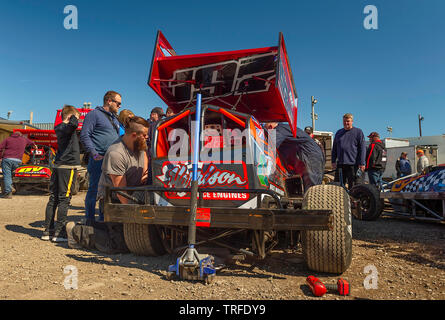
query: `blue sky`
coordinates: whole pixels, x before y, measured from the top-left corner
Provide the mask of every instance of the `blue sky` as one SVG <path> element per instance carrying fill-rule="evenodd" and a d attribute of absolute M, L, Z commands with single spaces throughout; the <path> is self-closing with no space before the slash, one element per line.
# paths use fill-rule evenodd
<path fill-rule="evenodd" d="M 393 127 L 392 137 L 410 137 L 418 135 L 418 114 L 423 115 L 422 130 L 423 136 L 445 134 L 445 127 L 445 17 L 445 0 L 362 0 L 224 1 L 60 1 L 10 1 L 0 3 L 0 117 L 6 118 L 8 110 L 12 110 L 11 120 L 28 119 L 31 110 L 34 114 L 34 122 L 53 122 L 56 110 L 66 103 L 80 107 L 86 101 L 96 106 L 102 104 L 102 96 L 108 89 L 123 93 L 123 106 L 146 118 L 154 106 L 166 106 L 146 84 L 157 30 L 162 31 L 178 54 L 189 54 L 255 48 L 278 45 L 278 32 L 283 32 L 299 99 L 298 127 L 311 126 L 311 94 L 318 99 L 316 129 L 334 132 L 342 126 L 341 119 L 344 112 L 354 113 L 354 124 L 368 134 L 372 131 L 379 131 L 383 137 L 388 137 L 387 126 Z M 364 14 L 363 10 L 366 5 L 374 5 L 378 10 L 378 30 L 368 30 L 363 27 Z M 75 5 L 78 10 L 78 30 L 66 30 L 63 25 L 66 16 L 63 12 L 65 5 Z"/>

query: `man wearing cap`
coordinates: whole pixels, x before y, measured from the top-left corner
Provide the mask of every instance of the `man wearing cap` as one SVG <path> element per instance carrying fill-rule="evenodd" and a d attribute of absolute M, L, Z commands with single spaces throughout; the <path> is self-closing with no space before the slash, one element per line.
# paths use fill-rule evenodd
<path fill-rule="evenodd" d="M 380 186 L 382 181 L 382 176 L 386 166 L 386 150 L 377 132 L 372 132 L 368 137 L 370 141 L 369 145 L 366 152 L 366 166 L 365 171 L 367 171 L 370 184 L 377 186 Z"/>
<path fill-rule="evenodd" d="M 313 128 L 310 126 L 306 126 L 304 130 L 317 144 L 321 149 L 323 153 L 323 155 L 325 155 L 325 151 L 323 146 L 321 142 L 317 139 L 314 136 L 313 132 Z"/>
<path fill-rule="evenodd" d="M 357 173 L 362 173 L 365 169 L 365 164 L 366 148 L 364 139 L 364 135 L 361 129 L 353 127 L 353 115 L 347 112 L 343 117 L 343 128 L 337 131 L 334 138 L 332 153 L 332 168 L 336 170 L 335 177 L 335 181 L 340 181 L 340 170 L 341 170 L 343 179 L 342 183 L 345 184 L 347 181 L 349 189 L 354 185 L 357 177 Z"/>
<path fill-rule="evenodd" d="M 425 155 L 423 150 L 419 149 L 416 153 L 419 159 L 418 158 L 417 167 L 417 172 L 420 173 L 427 167 L 429 166 L 429 161 L 427 157 Z"/>

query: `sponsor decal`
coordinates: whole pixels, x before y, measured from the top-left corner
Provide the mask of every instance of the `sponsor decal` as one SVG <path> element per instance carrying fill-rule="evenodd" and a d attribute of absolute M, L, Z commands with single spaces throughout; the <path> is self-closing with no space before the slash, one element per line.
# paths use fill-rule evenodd
<path fill-rule="evenodd" d="M 215 164 L 211 163 L 206 165 L 204 170 L 204 164 L 200 162 L 200 167 L 198 170 L 198 186 L 202 188 L 236 187 L 248 188 L 248 183 L 244 164 L 243 162 L 244 178 L 235 172 L 218 168 Z M 163 183 L 164 187 L 169 188 L 191 188 L 192 174 L 191 167 L 181 163 L 176 163 L 166 162 L 163 166 L 161 175 L 157 175 L 156 178 Z M 203 199 L 212 200 L 247 200 L 250 196 L 246 193 L 218 192 L 203 192 Z M 186 199 L 190 197 L 190 193 L 180 192 L 181 193 L 171 192 L 166 192 L 165 194 L 167 198 L 174 199 Z"/>
<path fill-rule="evenodd" d="M 195 67 L 175 70 L 171 79 L 165 83 L 160 84 L 167 95 L 172 95 L 176 97 L 177 103 L 186 103 L 193 99 L 194 92 L 198 90 L 192 82 L 197 81 L 203 85 L 199 90 L 202 92 L 204 98 L 209 97 L 214 98 L 227 96 L 228 94 L 239 95 L 247 93 L 264 92 L 268 91 L 272 80 L 275 76 L 274 60 L 277 54 L 276 52 L 254 55 L 241 58 L 208 65 L 203 65 Z"/>
<path fill-rule="evenodd" d="M 201 227 L 210 227 L 211 217 L 211 215 L 210 208 L 197 208 L 196 217 L 196 226 Z"/>
<path fill-rule="evenodd" d="M 216 192 L 204 192 L 203 195 L 203 199 L 208 200 L 247 200 L 249 197 L 248 193 L 236 193 Z"/>
<path fill-rule="evenodd" d="M 270 189 L 275 192 L 282 196 L 284 196 L 285 193 L 284 192 L 279 186 L 272 183 L 270 183 Z"/>
<path fill-rule="evenodd" d="M 25 166 L 23 167 L 19 167 L 16 171 L 16 176 L 27 177 L 35 176 L 39 177 L 46 176 L 50 176 L 51 172 L 49 168 L 44 167 L 40 166 Z"/>

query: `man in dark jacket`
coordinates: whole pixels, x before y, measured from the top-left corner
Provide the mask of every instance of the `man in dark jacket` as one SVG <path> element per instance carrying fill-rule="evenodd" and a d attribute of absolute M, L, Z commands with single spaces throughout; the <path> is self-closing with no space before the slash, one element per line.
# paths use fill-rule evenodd
<path fill-rule="evenodd" d="M 408 154 L 406 152 L 402 152 L 399 158 L 396 162 L 395 166 L 397 174 L 397 178 L 400 178 L 404 176 L 410 175 L 412 172 L 412 170 L 410 162 L 408 158 L 407 159 Z"/>
<path fill-rule="evenodd" d="M 72 191 L 76 183 L 77 173 L 77 167 L 80 166 L 80 149 L 78 137 L 76 131 L 78 124 L 78 120 L 80 116 L 80 112 L 73 106 L 65 105 L 62 110 L 62 123 L 56 126 L 55 130 L 57 138 L 58 148 L 54 163 L 55 166 L 51 175 L 49 200 L 46 207 L 45 214 L 45 229 L 41 238 L 43 240 L 50 240 L 54 242 L 62 242 L 67 241 L 65 229 L 68 209 L 72 195 Z M 57 221 L 55 229 L 54 227 L 54 221 L 57 209 Z"/>
<path fill-rule="evenodd" d="M 383 172 L 385 171 L 386 163 L 386 149 L 383 144 L 378 133 L 373 131 L 368 137 L 370 139 L 370 143 L 367 149 L 366 156 L 366 171 L 368 172 L 368 176 L 370 184 L 377 186 L 381 186 Z"/>
<path fill-rule="evenodd" d="M 160 107 L 154 107 L 151 111 L 150 116 L 147 120 L 149 124 L 149 128 L 147 142 L 148 152 L 149 156 L 150 154 L 151 145 L 154 134 L 155 129 L 157 124 L 162 118 L 166 116 L 164 113 L 163 109 Z M 151 185 L 152 183 L 152 169 L 150 165 L 149 167 L 149 171 L 148 175 L 147 184 Z M 149 162 L 151 162 L 151 160 L 149 157 Z"/>
<path fill-rule="evenodd" d="M 281 160 L 289 172 L 293 174 L 298 174 L 302 177 L 305 190 L 314 185 L 322 184 L 323 174 L 324 176 L 325 159 L 324 154 L 316 142 L 304 131 L 297 127 L 296 137 L 294 137 L 288 123 L 280 123 L 272 122 L 266 124 L 266 130 L 276 129 L 276 139 L 275 144 Z"/>
<path fill-rule="evenodd" d="M 35 143 L 22 135 L 22 133 L 18 132 L 14 132 L 11 136 L 2 141 L 0 145 L 0 159 L 2 159 L 2 167 L 4 187 L 2 197 L 8 199 L 12 199 L 12 177 L 14 172 L 19 166 L 22 162 L 22 159 L 26 146 L 31 145 L 35 145 Z"/>
<path fill-rule="evenodd" d="M 116 115 L 121 105 L 121 95 L 114 91 L 109 91 L 104 95 L 103 102 L 103 106 L 99 107 L 89 112 L 85 117 L 80 135 L 80 139 L 82 143 L 89 155 L 88 165 L 89 183 L 89 187 L 85 199 L 85 214 L 87 220 L 95 220 L 95 212 L 98 184 L 102 170 L 101 169 L 103 158 L 109 146 L 119 138 L 119 122 Z M 103 216 L 99 211 L 99 221 L 103 221 Z"/>
<path fill-rule="evenodd" d="M 352 114 L 348 113 L 343 116 L 343 128 L 337 131 L 334 138 L 332 153 L 332 167 L 336 170 L 335 177 L 335 181 L 340 181 L 340 170 L 341 170 L 343 179 L 342 183 L 345 184 L 347 181 L 349 190 L 355 184 L 357 177 L 357 173 L 362 174 L 365 169 L 365 162 L 366 148 L 364 139 L 364 135 L 361 129 L 353 127 L 353 118 Z"/>

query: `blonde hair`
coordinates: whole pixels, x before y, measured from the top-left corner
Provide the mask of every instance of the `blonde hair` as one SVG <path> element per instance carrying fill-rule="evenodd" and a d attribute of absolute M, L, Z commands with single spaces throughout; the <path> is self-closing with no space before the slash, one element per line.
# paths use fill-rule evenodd
<path fill-rule="evenodd" d="M 353 115 L 351 113 L 347 113 L 343 115 L 344 120 L 345 119 L 349 119 L 349 118 L 353 120 Z"/>
<path fill-rule="evenodd" d="M 63 106 L 61 114 L 62 116 L 62 120 L 68 119 L 67 118 L 71 115 L 80 115 L 80 113 L 74 106 L 68 105 L 64 105 L 64 108 Z"/>
<path fill-rule="evenodd" d="M 129 119 L 135 116 L 133 112 L 131 110 L 127 109 L 124 109 L 119 113 L 118 120 L 124 127 L 127 127 Z"/>

